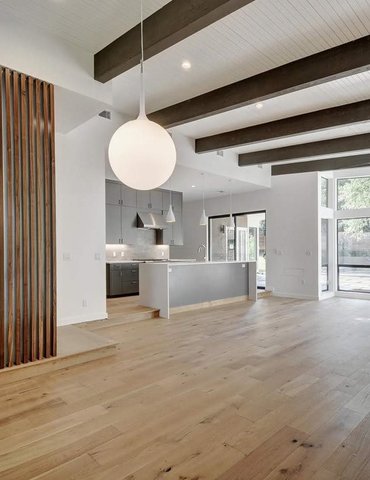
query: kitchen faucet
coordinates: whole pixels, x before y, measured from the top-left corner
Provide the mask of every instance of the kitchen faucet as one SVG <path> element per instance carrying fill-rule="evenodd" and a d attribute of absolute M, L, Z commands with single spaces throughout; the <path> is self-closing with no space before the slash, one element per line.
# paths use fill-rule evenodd
<path fill-rule="evenodd" d="M 204 248 L 204 258 L 203 256 L 204 261 L 207 261 L 206 255 L 206 251 L 207 249 L 205 244 L 203 242 L 198 248 L 198 254 L 201 253 L 202 248 Z"/>

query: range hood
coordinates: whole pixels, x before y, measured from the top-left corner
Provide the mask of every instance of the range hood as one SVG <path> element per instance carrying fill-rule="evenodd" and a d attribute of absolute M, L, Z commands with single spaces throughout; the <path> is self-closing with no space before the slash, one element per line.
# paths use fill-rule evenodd
<path fill-rule="evenodd" d="M 162 230 L 167 228 L 167 224 L 163 215 L 157 213 L 143 212 L 137 212 L 137 227 L 141 229 L 147 229 Z"/>

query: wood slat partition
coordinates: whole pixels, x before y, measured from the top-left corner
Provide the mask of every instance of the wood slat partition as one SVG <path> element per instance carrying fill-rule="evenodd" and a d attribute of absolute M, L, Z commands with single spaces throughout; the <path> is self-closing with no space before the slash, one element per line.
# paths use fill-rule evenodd
<path fill-rule="evenodd" d="M 4 277 L 5 273 L 4 269 L 5 263 L 5 245 L 4 212 L 4 175 L 3 152 L 3 94 L 4 90 L 3 85 L 3 79 L 4 71 L 2 67 L 0 67 L 0 185 L 2 187 L 0 195 L 0 369 L 4 368 L 5 364 L 5 279 Z"/>
<path fill-rule="evenodd" d="M 55 233 L 55 148 L 54 87 L 48 83 L 0 66 L 0 183 L 1 187 L 0 204 L 0 368 L 9 367 L 56 355 L 56 270 Z"/>

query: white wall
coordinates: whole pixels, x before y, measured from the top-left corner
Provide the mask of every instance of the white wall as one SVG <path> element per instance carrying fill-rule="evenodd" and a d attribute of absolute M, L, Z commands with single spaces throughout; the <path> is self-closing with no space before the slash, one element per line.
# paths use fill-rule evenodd
<path fill-rule="evenodd" d="M 267 289 L 273 290 L 276 295 L 304 298 L 318 298 L 318 189 L 317 172 L 277 177 L 273 177 L 271 189 L 233 196 L 233 213 L 266 210 L 267 238 Z M 171 258 L 199 258 L 197 251 L 199 244 L 207 242 L 207 235 L 206 228 L 198 225 L 201 212 L 201 202 L 190 202 L 184 204 L 184 247 L 171 247 Z M 227 214 L 229 209 L 229 198 L 224 196 L 206 201 L 206 212 L 208 216 L 223 214 Z"/>
<path fill-rule="evenodd" d="M 59 86 L 106 103 L 112 103 L 112 87 L 111 82 L 103 84 L 94 80 L 93 69 L 93 55 L 89 52 L 67 43 L 42 31 L 30 28 L 26 25 L 19 23 L 7 15 L 2 15 L 0 21 L 0 65 L 31 75 Z"/>
<path fill-rule="evenodd" d="M 67 135 L 56 135 L 56 183 L 57 255 L 57 300 L 59 325 L 99 319 L 106 317 L 105 256 L 105 162 L 106 152 L 111 135 L 123 120 L 120 116 L 114 116 L 112 122 L 96 116 Z"/>

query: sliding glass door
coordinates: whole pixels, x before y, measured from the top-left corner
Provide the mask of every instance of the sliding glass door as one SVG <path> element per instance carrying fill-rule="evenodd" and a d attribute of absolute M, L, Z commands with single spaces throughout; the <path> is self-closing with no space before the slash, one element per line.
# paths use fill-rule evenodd
<path fill-rule="evenodd" d="M 370 293 L 370 217 L 365 218 L 347 219 L 341 219 L 337 221 L 337 240 L 338 262 L 338 290 L 342 291 L 363 292 Z"/>
<path fill-rule="evenodd" d="M 236 261 L 257 261 L 257 284 L 259 288 L 265 288 L 266 284 L 266 217 L 265 212 L 259 212 L 257 213 L 251 213 L 235 215 L 236 223 L 236 234 L 237 238 L 236 247 Z"/>
<path fill-rule="evenodd" d="M 266 216 L 265 212 L 255 212 L 257 213 L 235 214 L 233 216 L 235 228 L 232 224 L 228 215 L 209 218 L 209 257 L 211 261 L 257 261 L 257 282 L 259 288 L 265 288 L 266 284 Z"/>
<path fill-rule="evenodd" d="M 320 283 L 321 291 L 324 292 L 329 290 L 329 220 L 326 218 L 322 218 L 321 221 L 321 268 Z"/>
<path fill-rule="evenodd" d="M 339 291 L 367 293 L 370 293 L 370 176 L 361 177 L 339 178 L 337 181 L 337 273 L 338 271 L 337 283 Z"/>

